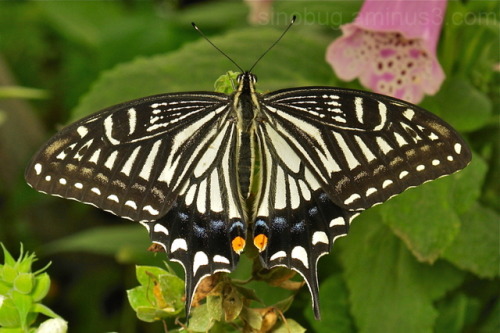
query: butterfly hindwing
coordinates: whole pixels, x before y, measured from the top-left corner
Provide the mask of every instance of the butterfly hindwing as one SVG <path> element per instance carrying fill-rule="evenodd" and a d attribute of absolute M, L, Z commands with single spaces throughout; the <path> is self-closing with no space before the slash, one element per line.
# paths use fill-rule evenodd
<path fill-rule="evenodd" d="M 234 123 L 226 122 L 211 145 L 195 163 L 194 171 L 183 186 L 174 204 L 165 216 L 156 221 L 144 223 L 150 232 L 151 240 L 162 245 L 170 259 L 181 263 L 185 271 L 186 299 L 186 312 L 189 312 L 194 293 L 201 279 L 217 272 L 231 272 L 235 267 L 244 244 L 237 243 L 245 240 L 246 234 L 246 224 L 237 193 L 234 191 L 237 187 L 236 173 L 231 158 L 234 154 L 236 134 Z"/>
<path fill-rule="evenodd" d="M 288 145 L 283 137 L 268 123 L 262 123 L 259 129 L 260 146 L 263 152 L 261 169 L 262 177 L 262 191 L 253 228 L 253 237 L 265 267 L 270 268 L 278 266 L 283 266 L 299 272 L 308 285 L 313 301 L 313 307 L 316 318 L 320 318 L 317 270 L 317 263 L 320 257 L 328 253 L 336 239 L 347 234 L 350 222 L 359 213 L 345 210 L 333 203 L 309 169 L 296 152 Z"/>
<path fill-rule="evenodd" d="M 138 221 L 148 221 L 155 220 L 164 215 L 172 205 L 179 191 L 194 168 L 196 160 L 211 143 L 218 132 L 218 125 L 227 114 L 229 97 L 223 94 L 201 92 L 157 95 L 117 105 L 85 118 L 65 128 L 50 140 L 35 156 L 26 170 L 25 178 L 32 187 L 43 192 L 88 203 L 123 217 Z"/>
<path fill-rule="evenodd" d="M 383 202 L 406 189 L 457 171 L 465 167 L 469 163 L 471 156 L 466 144 L 450 126 L 429 112 L 403 101 L 380 95 L 360 91 L 323 87 L 307 87 L 281 90 L 264 95 L 262 99 L 263 111 L 276 129 L 296 152 L 316 177 L 324 190 L 337 205 L 348 210 L 362 210 Z"/>

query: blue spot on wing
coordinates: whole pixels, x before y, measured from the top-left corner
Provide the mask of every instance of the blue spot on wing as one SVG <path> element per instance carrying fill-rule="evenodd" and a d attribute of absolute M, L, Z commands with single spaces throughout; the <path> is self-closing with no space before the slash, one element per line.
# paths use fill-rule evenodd
<path fill-rule="evenodd" d="M 224 229 L 225 223 L 221 220 L 214 220 L 210 222 L 210 226 L 212 230 L 217 231 L 215 230 L 220 230 Z"/>
<path fill-rule="evenodd" d="M 206 238 L 207 235 L 206 230 L 205 228 L 201 227 L 195 223 L 193 225 L 193 231 L 196 237 L 201 238 Z"/>
<path fill-rule="evenodd" d="M 303 220 L 293 225 L 290 230 L 294 233 L 299 233 L 305 231 L 305 221 Z"/>
<path fill-rule="evenodd" d="M 178 215 L 180 220 L 184 222 L 188 221 L 189 217 L 188 215 L 182 212 L 179 212 Z"/>
<path fill-rule="evenodd" d="M 318 209 L 317 207 L 314 207 L 310 208 L 308 212 L 311 217 L 317 214 L 318 213 Z"/>

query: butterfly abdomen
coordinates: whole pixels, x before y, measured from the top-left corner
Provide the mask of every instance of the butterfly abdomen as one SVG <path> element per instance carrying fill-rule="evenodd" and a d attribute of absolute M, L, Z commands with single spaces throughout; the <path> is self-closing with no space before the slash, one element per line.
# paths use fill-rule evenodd
<path fill-rule="evenodd" d="M 244 73 L 238 79 L 239 83 L 238 90 L 233 96 L 234 106 L 234 116 L 237 123 L 238 135 L 237 153 L 236 160 L 239 188 L 239 192 L 242 200 L 246 201 L 250 196 L 251 181 L 253 177 L 252 173 L 255 167 L 255 159 L 253 155 L 255 151 L 256 139 L 256 126 L 255 122 L 259 115 L 259 104 L 255 97 L 253 89 L 253 85 L 255 78 L 251 73 Z"/>
<path fill-rule="evenodd" d="M 238 163 L 237 169 L 240 188 L 240 193 L 243 199 L 248 198 L 250 185 L 251 171 L 251 140 L 252 139 L 250 134 L 246 132 L 241 132 L 239 138 L 239 150 L 237 158 Z"/>

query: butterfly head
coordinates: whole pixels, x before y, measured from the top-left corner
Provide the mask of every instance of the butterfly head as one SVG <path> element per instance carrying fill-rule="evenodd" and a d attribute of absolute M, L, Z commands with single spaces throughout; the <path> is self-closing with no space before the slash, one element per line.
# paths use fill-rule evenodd
<path fill-rule="evenodd" d="M 238 75 L 237 77 L 237 81 L 239 85 L 243 84 L 246 82 L 250 83 L 251 84 L 255 84 L 257 81 L 257 76 L 252 73 L 248 71 Z"/>
<path fill-rule="evenodd" d="M 250 92 L 254 90 L 253 86 L 254 87 L 257 81 L 257 76 L 248 71 L 245 72 L 237 76 L 238 90 L 242 92 L 245 91 Z"/>

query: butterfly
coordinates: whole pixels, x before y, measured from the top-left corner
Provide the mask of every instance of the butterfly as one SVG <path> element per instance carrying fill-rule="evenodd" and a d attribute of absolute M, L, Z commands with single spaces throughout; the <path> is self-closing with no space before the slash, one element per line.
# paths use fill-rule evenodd
<path fill-rule="evenodd" d="M 364 210 L 385 201 L 409 188 L 463 169 L 471 161 L 471 153 L 465 142 L 452 127 L 428 111 L 398 99 L 363 91 L 317 86 L 285 89 L 263 94 L 256 91 L 257 77 L 250 71 L 243 71 L 237 78 L 237 88 L 233 93 L 205 92 L 169 93 L 146 97 L 115 105 L 84 118 L 64 128 L 40 148 L 26 169 L 25 177 L 29 185 L 40 192 L 77 200 L 141 223 L 149 232 L 152 241 L 162 246 L 171 260 L 179 262 L 185 270 L 186 312 L 190 310 L 195 290 L 202 279 L 217 272 L 232 272 L 246 246 L 256 246 L 264 268 L 283 266 L 298 272 L 306 282 L 312 297 L 312 305 L 316 318 L 320 317 L 317 265 L 319 258 L 330 251 L 336 239 L 347 234 L 351 221 Z"/>

